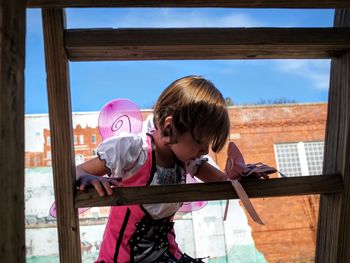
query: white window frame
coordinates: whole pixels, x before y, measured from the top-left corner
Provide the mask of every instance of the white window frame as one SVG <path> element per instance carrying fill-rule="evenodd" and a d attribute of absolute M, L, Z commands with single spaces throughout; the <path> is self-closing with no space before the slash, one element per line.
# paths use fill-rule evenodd
<path fill-rule="evenodd" d="M 274 144 L 274 152 L 276 163 L 277 169 L 283 174 L 288 177 L 288 173 L 285 172 L 281 166 L 279 162 L 279 158 L 277 148 L 278 145 L 282 145 L 293 144 L 297 146 L 298 155 L 298 159 L 301 171 L 301 175 L 299 176 L 309 176 L 310 174 L 310 170 L 308 166 L 307 158 L 307 154 L 305 146 L 305 144 L 310 143 L 319 143 L 323 142 L 324 143 L 323 141 L 306 141 L 304 142 L 296 142 L 280 143 Z M 291 177 L 295 176 L 294 174 L 293 176 L 289 176 Z"/>

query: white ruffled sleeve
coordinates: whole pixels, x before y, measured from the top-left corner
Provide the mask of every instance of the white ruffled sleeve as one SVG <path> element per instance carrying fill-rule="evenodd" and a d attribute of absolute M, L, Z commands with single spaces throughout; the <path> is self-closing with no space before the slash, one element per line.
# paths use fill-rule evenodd
<path fill-rule="evenodd" d="M 134 175 L 137 170 L 143 165 L 144 165 L 147 159 L 147 148 L 146 137 L 141 135 L 127 134 L 129 135 L 118 136 L 112 137 L 107 139 L 99 145 L 97 149 L 98 155 L 100 159 L 105 161 L 105 165 L 109 170 L 109 175 L 119 178 L 126 179 Z"/>

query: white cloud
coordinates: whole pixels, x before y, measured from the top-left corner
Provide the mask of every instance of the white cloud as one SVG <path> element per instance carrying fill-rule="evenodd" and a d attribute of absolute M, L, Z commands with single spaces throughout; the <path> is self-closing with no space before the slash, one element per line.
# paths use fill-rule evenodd
<path fill-rule="evenodd" d="M 265 27 L 272 26 L 268 23 L 256 20 L 245 14 L 237 13 L 235 14 L 231 14 L 224 16 L 219 19 L 219 24 L 220 24 L 225 27 Z"/>
<path fill-rule="evenodd" d="M 115 26 L 120 27 L 163 27 L 167 28 L 176 27 L 245 27 L 266 26 L 270 26 L 270 24 L 260 22 L 245 14 L 236 12 L 234 13 L 227 12 L 218 14 L 197 10 L 182 10 L 163 9 L 150 12 L 144 12 L 141 17 L 139 12 L 131 10 L 132 11 L 127 12 L 122 16 L 115 20 Z"/>
<path fill-rule="evenodd" d="M 181 27 L 263 27 L 274 26 L 269 22 L 255 19 L 251 16 L 235 10 L 229 10 L 221 11 L 205 9 L 163 8 L 148 9 L 132 8 L 127 8 L 123 9 L 108 9 L 110 10 L 92 9 L 87 10 L 81 9 L 68 9 L 68 21 L 69 27 L 80 28 L 78 27 L 84 28 L 93 27 L 91 28 L 103 27 L 126 28 L 139 27 L 143 28 L 148 27 L 158 27 L 162 28 Z"/>
<path fill-rule="evenodd" d="M 329 86 L 330 66 L 330 60 L 277 60 L 275 68 L 279 71 L 293 75 L 301 77 L 310 81 L 312 86 L 312 88 L 320 90 L 328 90 Z"/>
<path fill-rule="evenodd" d="M 306 17 L 311 22 L 305 23 L 305 15 L 303 11 L 289 11 L 263 10 L 259 12 L 252 10 L 224 8 L 129 8 L 91 8 L 87 9 L 81 8 L 74 8 L 72 9 L 67 9 L 68 17 L 68 26 L 74 28 L 91 28 L 112 27 L 116 28 L 135 27 L 274 27 L 277 23 L 279 27 L 320 26 L 320 22 L 316 14 L 312 16 L 313 12 L 310 12 L 311 16 Z M 280 15 L 281 11 L 286 16 Z"/>

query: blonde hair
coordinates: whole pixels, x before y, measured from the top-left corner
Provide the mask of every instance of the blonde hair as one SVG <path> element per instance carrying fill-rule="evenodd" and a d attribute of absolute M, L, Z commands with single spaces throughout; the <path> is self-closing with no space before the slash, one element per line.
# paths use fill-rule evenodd
<path fill-rule="evenodd" d="M 189 131 L 194 139 L 209 139 L 212 143 L 211 149 L 215 152 L 221 151 L 226 142 L 229 134 L 230 124 L 229 117 L 226 105 L 225 100 L 219 90 L 215 87 L 213 83 L 200 76 L 188 76 L 179 79 L 170 84 L 160 95 L 154 107 L 154 123 L 156 128 L 160 128 L 163 135 L 169 135 L 175 143 L 178 134 L 182 134 Z M 167 116 L 172 116 L 172 126 L 170 131 L 163 131 L 164 122 Z"/>

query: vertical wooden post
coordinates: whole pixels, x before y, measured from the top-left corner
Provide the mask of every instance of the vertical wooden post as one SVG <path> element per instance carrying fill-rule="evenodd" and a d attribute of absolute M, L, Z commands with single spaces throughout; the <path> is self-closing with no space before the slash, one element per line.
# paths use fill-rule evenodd
<path fill-rule="evenodd" d="M 343 175 L 344 189 L 343 193 L 339 194 L 334 194 L 322 195 L 320 199 L 320 206 L 318 226 L 318 231 L 316 255 L 316 262 L 323 263 L 335 263 L 350 262 L 350 51 L 339 58 L 332 59 L 331 70 L 331 76 L 326 133 L 326 141 L 324 161 L 324 174 L 340 173 Z M 350 9 L 344 9 L 335 11 L 334 27 L 350 26 Z"/>
<path fill-rule="evenodd" d="M 0 262 L 25 262 L 25 240 L 24 211 L 24 75 L 25 53 L 25 17 L 26 0 L 13 0 L 11 1 L 0 1 L 0 112 L 0 184 L 1 188 L 0 193 L 0 224 L 1 228 L 0 237 Z"/>
<path fill-rule="evenodd" d="M 69 72 L 69 65 L 64 46 L 65 12 L 61 9 L 42 9 L 45 50 L 48 95 L 49 105 L 49 112 L 52 152 L 52 163 L 54 178 L 55 199 L 57 211 L 57 222 L 59 242 L 60 261 L 76 263 L 81 262 L 79 224 L 77 210 L 74 209 L 75 169 L 71 107 Z"/>

